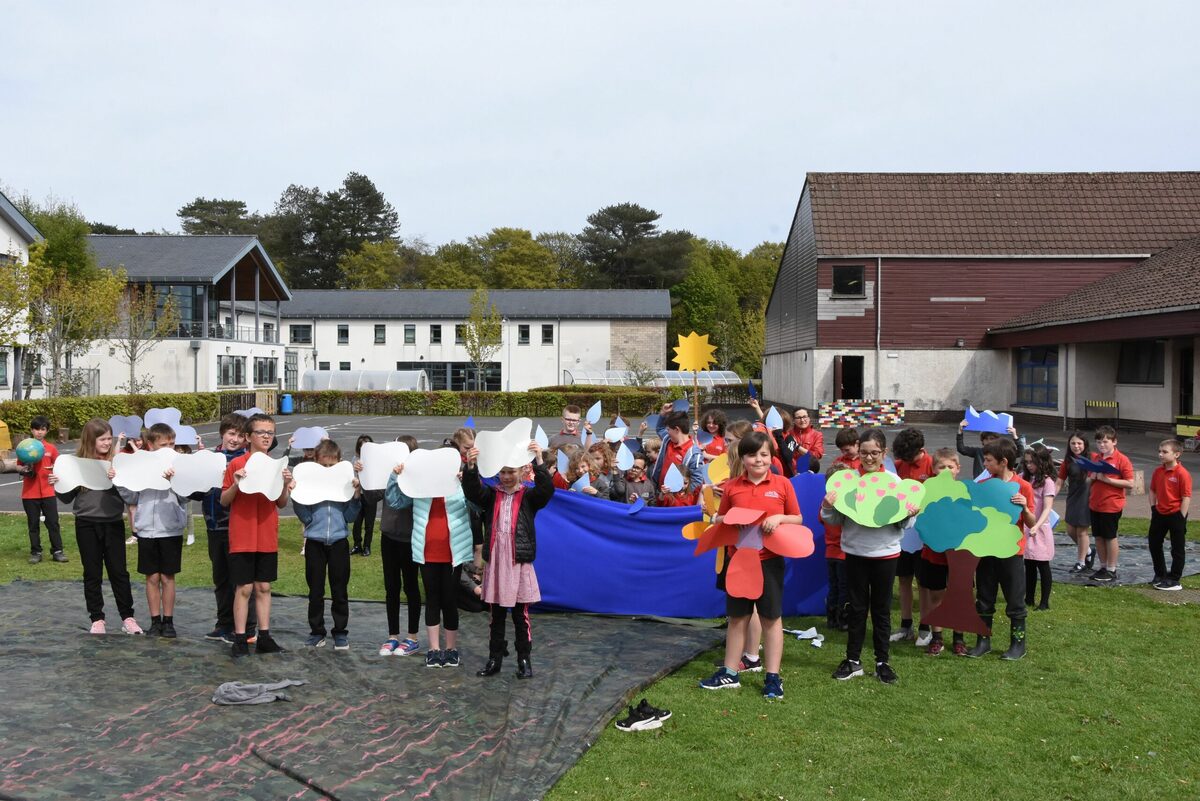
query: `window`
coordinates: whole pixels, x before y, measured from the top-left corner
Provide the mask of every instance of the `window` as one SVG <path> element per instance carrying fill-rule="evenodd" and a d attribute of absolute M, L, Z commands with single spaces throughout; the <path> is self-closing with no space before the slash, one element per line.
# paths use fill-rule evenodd
<path fill-rule="evenodd" d="M 348 324 L 339 324 L 337 327 L 337 344 L 342 345 L 349 344 L 349 328 Z"/>
<path fill-rule="evenodd" d="M 554 328 L 553 324 L 543 324 L 542 326 L 541 341 L 543 345 L 552 345 L 554 342 Z"/>
<path fill-rule="evenodd" d="M 217 355 L 218 386 L 246 386 L 246 357 L 239 356 Z"/>
<path fill-rule="evenodd" d="M 289 326 L 289 340 L 291 344 L 312 344 L 312 324 L 300 325 L 293 324 Z"/>
<path fill-rule="evenodd" d="M 460 345 L 466 344 L 465 343 L 466 324 L 455 324 L 455 344 Z"/>
<path fill-rule="evenodd" d="M 339 362 L 339 371 L 351 371 L 351 362 L 347 361 Z"/>
<path fill-rule="evenodd" d="M 866 298 L 864 275 L 864 265 L 836 265 L 832 267 L 833 283 L 831 298 Z"/>
<path fill-rule="evenodd" d="M 472 364 L 464 362 L 434 362 L 416 361 L 414 362 L 396 362 L 397 371 L 423 370 L 429 381 L 429 388 L 434 391 L 446 390 L 457 391 L 482 389 L 493 392 L 500 392 L 502 384 L 502 374 L 500 362 L 487 363 L 481 382 L 478 369 Z"/>
<path fill-rule="evenodd" d="M 1055 409 L 1058 405 L 1058 350 L 1056 346 L 1047 347 L 1028 347 L 1018 349 L 1017 380 L 1017 405 Z"/>
<path fill-rule="evenodd" d="M 330 362 L 326 361 L 322 361 L 318 363 L 318 369 L 324 371 L 330 371 Z"/>
<path fill-rule="evenodd" d="M 530 345 L 530 326 L 527 324 L 520 324 L 518 327 L 518 345 Z"/>
<path fill-rule="evenodd" d="M 255 357 L 254 362 L 254 382 L 255 386 L 273 385 L 277 383 L 278 359 L 265 357 Z"/>
<path fill-rule="evenodd" d="M 374 344 L 386 344 L 386 324 L 374 324 Z"/>
<path fill-rule="evenodd" d="M 416 327 L 412 324 L 404 324 L 404 344 L 416 344 Z"/>
<path fill-rule="evenodd" d="M 435 344 L 439 345 L 442 344 L 442 328 L 440 324 L 430 325 L 429 334 L 429 340 L 430 344 Z"/>
<path fill-rule="evenodd" d="M 1163 340 L 1138 340 L 1120 343 L 1120 349 L 1117 376 L 1117 384 L 1164 385 L 1164 359 L 1165 344 Z"/>
<path fill-rule="evenodd" d="M 263 326 L 262 334 L 264 342 L 272 343 L 277 341 L 275 334 L 275 324 L 265 322 L 261 325 Z"/>
<path fill-rule="evenodd" d="M 8 372 L 8 360 L 9 356 L 8 352 L 0 352 L 0 387 L 7 387 L 9 383 Z"/>

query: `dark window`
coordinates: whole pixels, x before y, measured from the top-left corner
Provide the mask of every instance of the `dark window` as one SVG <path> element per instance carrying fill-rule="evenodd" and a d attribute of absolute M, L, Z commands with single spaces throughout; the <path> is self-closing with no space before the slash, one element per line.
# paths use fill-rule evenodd
<path fill-rule="evenodd" d="M 1058 350 L 1056 346 L 1047 347 L 1030 347 L 1018 349 L 1017 380 L 1017 405 L 1056 409 L 1058 405 Z"/>
<path fill-rule="evenodd" d="M 374 340 L 375 344 L 386 344 L 386 324 L 376 324 L 374 327 Z"/>
<path fill-rule="evenodd" d="M 274 358 L 259 357 L 255 357 L 254 362 L 254 384 L 257 386 L 272 385 L 277 383 L 277 379 L 278 359 Z"/>
<path fill-rule="evenodd" d="M 347 361 L 339 362 L 339 371 L 351 371 L 351 362 Z"/>
<path fill-rule="evenodd" d="M 530 325 L 526 324 L 520 324 L 518 327 L 518 345 L 530 345 Z"/>
<path fill-rule="evenodd" d="M 404 324 L 404 344 L 416 344 L 416 326 L 413 324 Z"/>
<path fill-rule="evenodd" d="M 349 326 L 346 324 L 339 324 L 337 327 L 337 344 L 349 344 Z"/>
<path fill-rule="evenodd" d="M 9 383 L 8 372 L 8 360 L 9 356 L 8 352 L 0 352 L 0 386 L 7 387 Z"/>
<path fill-rule="evenodd" d="M 318 369 L 324 371 L 330 370 L 330 362 L 326 361 L 318 362 Z"/>
<path fill-rule="evenodd" d="M 466 324 L 455 324 L 455 344 L 460 345 L 465 344 Z"/>
<path fill-rule="evenodd" d="M 832 267 L 833 285 L 831 297 L 836 298 L 865 298 L 866 294 L 865 290 L 864 269 L 863 265 L 837 265 Z"/>
<path fill-rule="evenodd" d="M 1164 361 L 1165 343 L 1161 340 L 1138 340 L 1120 343 L 1120 349 L 1117 376 L 1117 384 L 1125 384 L 1164 385 Z"/>
<path fill-rule="evenodd" d="M 217 360 L 219 386 L 245 386 L 246 380 L 246 357 L 218 355 Z"/>
<path fill-rule="evenodd" d="M 418 361 L 414 362 L 396 362 L 397 371 L 421 370 L 425 372 L 428 379 L 430 389 L 434 391 L 445 390 L 457 391 L 482 389 L 497 392 L 501 390 L 502 380 L 501 364 L 497 362 L 487 363 L 480 382 L 479 371 L 474 365 L 464 362 L 433 362 Z"/>
<path fill-rule="evenodd" d="M 554 344 L 554 328 L 553 324 L 542 324 L 542 335 L 541 340 L 543 345 Z"/>
<path fill-rule="evenodd" d="M 429 340 L 430 344 L 442 344 L 442 328 L 440 324 L 431 324 L 429 331 Z"/>

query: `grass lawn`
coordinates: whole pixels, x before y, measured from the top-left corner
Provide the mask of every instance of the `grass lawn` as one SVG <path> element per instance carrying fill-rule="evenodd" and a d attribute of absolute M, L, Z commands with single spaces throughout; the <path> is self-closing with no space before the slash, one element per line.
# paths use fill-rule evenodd
<path fill-rule="evenodd" d="M 908 643 L 894 646 L 891 662 L 901 678 L 899 686 L 885 687 L 869 676 L 842 683 L 829 676 L 844 654 L 845 636 L 834 632 L 820 649 L 788 638 L 783 669 L 787 698 L 769 703 L 760 698 L 761 674 L 749 674 L 739 691 L 702 692 L 695 682 L 712 671 L 718 651 L 706 653 L 643 693 L 655 704 L 675 713 L 660 731 L 626 734 L 609 727 L 547 799 L 904 799 L 1200 799 L 1200 606 L 1163 604 L 1131 589 L 1055 585 L 1051 611 L 1030 613 L 1027 658 L 1019 663 L 1002 663 L 994 654 L 981 660 L 926 656 Z M 0 517 L 0 581 L 80 577 L 69 516 L 64 524 L 71 563 L 28 565 L 23 515 Z M 280 593 L 305 593 L 297 523 L 286 519 L 281 532 Z M 378 559 L 355 560 L 350 596 L 367 600 L 383 597 Z M 180 584 L 207 587 L 208 565 L 202 525 L 195 544 L 186 550 Z M 1146 521 L 1122 520 L 1123 532 L 1145 531 Z M 996 643 L 1007 647 L 1007 623 L 998 618 Z M 823 626 L 823 619 L 787 620 L 788 627 Z M 1187 589 L 1200 589 L 1200 576 L 1184 580 Z M 1188 525 L 1191 538 L 1200 540 L 1200 530 Z"/>

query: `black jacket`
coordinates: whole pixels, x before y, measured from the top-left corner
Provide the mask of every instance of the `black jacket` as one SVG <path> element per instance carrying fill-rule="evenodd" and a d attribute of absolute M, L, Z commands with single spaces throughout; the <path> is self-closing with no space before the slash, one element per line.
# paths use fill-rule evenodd
<path fill-rule="evenodd" d="M 202 502 L 202 511 L 207 530 L 210 534 L 220 532 L 227 534 L 229 525 L 229 507 L 223 506 L 220 502 L 222 487 L 218 486 L 206 491 L 197 492 L 189 496 L 189 500 L 198 500 Z M 234 451 L 224 451 L 214 447 L 212 450 L 225 456 L 227 464 L 235 458 L 246 453 L 245 448 Z"/>
<path fill-rule="evenodd" d="M 548 504 L 554 493 L 553 482 L 545 465 L 534 464 L 534 486 L 526 489 L 516 512 L 517 516 L 515 531 L 515 562 L 520 563 L 533 562 L 536 556 L 536 535 L 534 520 L 536 512 Z M 463 470 L 462 487 L 466 499 L 482 510 L 487 534 L 484 538 L 482 556 L 485 561 L 491 561 L 492 532 L 491 528 L 494 517 L 498 491 L 481 483 L 476 465 L 468 465 Z"/>

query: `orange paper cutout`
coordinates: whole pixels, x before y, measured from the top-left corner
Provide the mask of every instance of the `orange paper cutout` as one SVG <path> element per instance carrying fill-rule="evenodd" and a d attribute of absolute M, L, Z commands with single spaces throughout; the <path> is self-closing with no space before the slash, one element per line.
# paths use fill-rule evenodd
<path fill-rule="evenodd" d="M 706 551 L 725 546 L 736 545 L 739 533 L 738 528 L 721 523 L 709 526 L 698 539 L 694 555 L 698 555 Z"/>
<path fill-rule="evenodd" d="M 684 526 L 682 530 L 683 537 L 688 540 L 696 540 L 700 538 L 709 525 L 706 521 L 695 521 Z"/>
<path fill-rule="evenodd" d="M 726 576 L 726 589 L 729 595 L 736 597 L 750 599 L 758 599 L 763 594 L 763 575 L 758 549 L 737 549 L 732 556 Z"/>
<path fill-rule="evenodd" d="M 777 555 L 792 558 L 804 558 L 814 553 L 814 536 L 812 531 L 803 525 L 793 524 L 783 524 L 778 526 L 770 533 L 763 536 L 763 546 Z"/>

